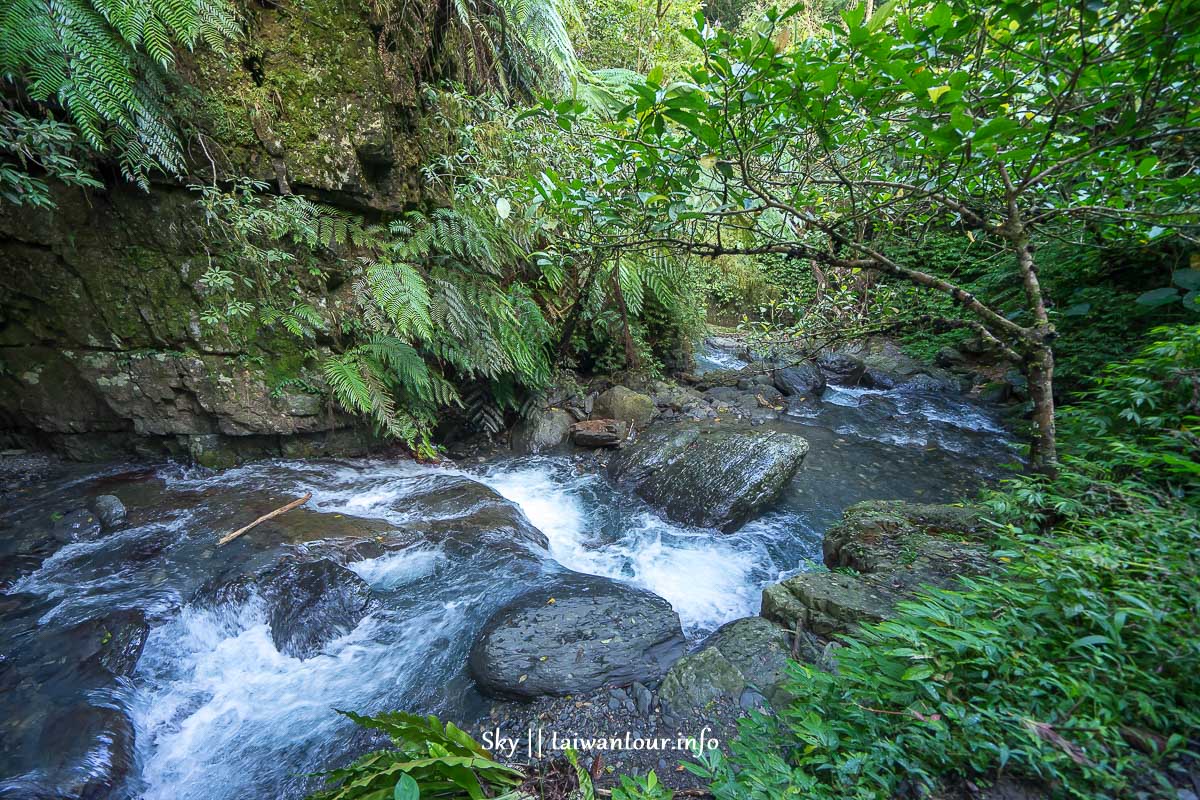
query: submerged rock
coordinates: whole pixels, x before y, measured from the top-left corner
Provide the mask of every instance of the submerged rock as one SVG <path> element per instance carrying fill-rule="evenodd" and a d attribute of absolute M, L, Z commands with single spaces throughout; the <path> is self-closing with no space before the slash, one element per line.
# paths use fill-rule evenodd
<path fill-rule="evenodd" d="M 288 562 L 277 566 L 263 575 L 259 581 L 259 589 L 267 606 L 267 614 L 273 641 L 280 652 L 302 659 L 316 655 L 325 644 L 353 629 L 364 617 L 378 606 L 378 601 L 372 597 L 368 584 L 351 571 L 327 559 L 310 562 Z"/>
<path fill-rule="evenodd" d="M 125 713 L 114 708 L 83 705 L 63 712 L 48 721 L 42 732 L 39 749 L 49 757 L 46 780 L 38 780 L 26 788 L 25 798 L 77 798 L 81 800 L 100 800 L 120 796 L 120 788 L 133 768 L 135 755 L 135 735 L 133 723 Z"/>
<path fill-rule="evenodd" d="M 646 591 L 600 577 L 570 573 L 544 589 L 525 594 L 496 613 L 485 625 L 470 653 L 470 671 L 482 692 L 495 696 L 523 698 L 583 692 L 603 686 L 624 686 L 633 682 L 656 683 L 684 652 L 685 642 L 679 618 L 666 600 Z"/>
<path fill-rule="evenodd" d="M 676 713 L 695 707 L 701 707 L 724 696 L 740 703 L 744 697 L 751 702 L 756 696 L 771 699 L 783 681 L 789 653 L 787 635 L 780 627 L 761 617 L 750 617 L 729 622 L 713 633 L 700 649 L 683 657 L 673 665 L 663 680 L 659 693 L 660 700 Z"/>
<path fill-rule="evenodd" d="M 773 502 L 800 467 L 808 450 L 808 442 L 800 436 L 776 431 L 753 429 L 707 429 L 689 425 L 649 433 L 609 462 L 609 474 L 618 484 L 629 488 L 672 520 L 691 525 L 718 528 L 726 532 L 733 532 Z"/>
<path fill-rule="evenodd" d="M 761 615 L 791 630 L 798 629 L 824 637 L 850 629 L 859 623 L 881 621 L 892 614 L 896 603 L 915 592 L 920 585 L 953 586 L 960 575 L 973 575 L 986 571 L 990 565 L 986 547 L 982 544 L 979 517 L 972 509 L 951 506 L 872 501 L 849 507 L 840 522 L 827 531 L 823 545 L 825 565 L 832 569 L 847 568 L 855 573 L 831 572 L 803 573 L 763 589 Z"/>
<path fill-rule="evenodd" d="M 591 414 L 597 418 L 609 418 L 633 424 L 637 427 L 641 427 L 649 423 L 657 413 L 654 401 L 648 396 L 634 391 L 622 386 L 615 386 L 597 396 Z"/>
<path fill-rule="evenodd" d="M 537 409 L 515 427 L 512 436 L 512 449 L 521 453 L 537 453 L 554 448 L 565 440 L 575 419 L 568 411 L 552 408 L 550 409 Z"/>
<path fill-rule="evenodd" d="M 110 494 L 98 496 L 92 500 L 90 507 L 105 530 L 111 530 L 124 523 L 126 516 L 126 510 L 124 505 L 118 497 Z"/>

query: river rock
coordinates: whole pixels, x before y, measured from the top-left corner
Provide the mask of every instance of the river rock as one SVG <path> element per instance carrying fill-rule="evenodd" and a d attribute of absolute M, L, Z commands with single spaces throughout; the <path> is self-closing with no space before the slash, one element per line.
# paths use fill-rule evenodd
<path fill-rule="evenodd" d="M 691 708 L 704 706 L 723 696 L 737 702 L 755 695 L 770 699 L 784 680 L 789 653 L 787 636 L 783 629 L 762 617 L 750 617 L 729 622 L 712 634 L 700 649 L 683 657 L 673 665 L 664 678 L 659 691 L 659 698 L 672 712 L 679 713 Z"/>
<path fill-rule="evenodd" d="M 527 593 L 497 612 L 486 624 L 470 652 L 470 671 L 482 692 L 496 696 L 521 698 L 573 694 L 605 686 L 623 686 L 634 682 L 657 683 L 684 651 L 685 641 L 678 616 L 667 601 L 646 591 L 600 577 L 570 573 L 546 588 Z"/>
<path fill-rule="evenodd" d="M 569 412 L 556 408 L 535 410 L 514 428 L 512 438 L 512 449 L 521 453 L 537 453 L 554 448 L 565 440 L 575 419 Z"/>
<path fill-rule="evenodd" d="M 103 616 L 90 619 L 71 628 L 66 635 L 72 646 L 79 652 L 84 670 L 90 672 L 104 674 L 114 677 L 126 677 L 132 675 L 141 656 L 150 629 L 143 612 L 135 609 L 113 611 Z"/>
<path fill-rule="evenodd" d="M 353 629 L 364 617 L 378 606 L 378 601 L 372 597 L 368 584 L 351 571 L 326 559 L 309 562 L 286 562 L 276 566 L 259 578 L 259 589 L 268 607 L 267 615 L 273 641 L 280 652 L 301 659 L 312 657 L 327 643 Z"/>
<path fill-rule="evenodd" d="M 593 418 L 609 418 L 633 424 L 637 427 L 643 427 L 651 421 L 657 412 L 654 402 L 649 396 L 639 393 L 622 386 L 615 386 L 600 394 L 596 399 L 592 411 Z"/>
<path fill-rule="evenodd" d="M 848 568 L 854 572 L 806 572 L 763 589 L 761 615 L 791 630 L 797 628 L 824 637 L 851 629 L 862 622 L 878 622 L 893 614 L 896 602 L 912 595 L 922 585 L 949 587 L 956 585 L 959 576 L 980 574 L 991 567 L 978 515 L 973 509 L 942 505 L 911 504 L 900 502 L 870 501 L 849 507 L 841 520 L 827 531 L 823 546 L 824 564 L 831 570 Z"/>
<path fill-rule="evenodd" d="M 439 476 L 423 491 L 418 491 L 398 502 L 396 508 L 411 516 L 412 521 L 403 526 L 404 531 L 419 534 L 424 541 L 452 545 L 456 552 L 464 554 L 490 549 L 532 548 L 544 551 L 549 545 L 547 537 L 531 523 L 519 507 L 483 483 L 459 476 Z"/>
<path fill-rule="evenodd" d="M 844 386 L 857 386 L 861 383 L 865 370 L 862 360 L 852 354 L 839 351 L 827 351 L 820 354 L 816 360 L 818 365 L 825 374 L 828 382 Z"/>
<path fill-rule="evenodd" d="M 601 448 L 618 446 L 625 438 L 629 425 L 613 419 L 593 419 L 575 423 L 571 427 L 571 436 L 573 443 L 580 447 Z"/>
<path fill-rule="evenodd" d="M 808 442 L 801 437 L 782 432 L 758 429 L 680 427 L 648 433 L 613 459 L 608 466 L 609 475 L 619 485 L 629 488 L 674 521 L 733 532 L 773 502 L 800 467 L 808 450 Z"/>
<path fill-rule="evenodd" d="M 805 361 L 796 365 L 775 369 L 772 375 L 774 384 L 784 396 L 810 397 L 819 396 L 826 386 L 826 379 L 820 368 L 814 363 Z"/>
<path fill-rule="evenodd" d="M 126 508 L 120 499 L 113 494 L 96 496 L 89 506 L 99 520 L 103 528 L 107 530 L 113 529 L 124 523 L 126 516 Z"/>
<path fill-rule="evenodd" d="M 25 798 L 78 798 L 82 800 L 102 800 L 122 796 L 119 792 L 134 764 L 135 752 L 135 734 L 132 722 L 124 712 L 113 708 L 84 705 L 62 712 L 47 721 L 40 738 L 39 749 L 48 756 L 47 780 L 42 785 L 30 786 Z"/>

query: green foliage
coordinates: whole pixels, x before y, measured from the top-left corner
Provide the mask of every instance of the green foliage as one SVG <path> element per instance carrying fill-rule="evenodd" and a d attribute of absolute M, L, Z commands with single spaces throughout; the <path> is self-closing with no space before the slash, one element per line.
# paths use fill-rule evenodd
<path fill-rule="evenodd" d="M 1004 565 L 1000 574 L 962 581 L 961 590 L 924 590 L 885 623 L 864 626 L 836 651 L 837 674 L 796 666 L 792 670 L 794 700 L 776 719 L 756 715 L 744 724 L 730 764 L 710 761 L 694 768 L 713 779 L 717 798 L 801 796 L 812 798 L 890 798 L 903 791 L 932 791 L 952 775 L 983 782 L 1000 775 L 1040 781 L 1060 797 L 1131 797 L 1138 791 L 1173 796 L 1156 769 L 1164 760 L 1181 754 L 1200 723 L 1200 474 L 1196 466 L 1200 452 L 1200 326 L 1155 330 L 1156 342 L 1128 365 L 1113 366 L 1088 399 L 1062 415 L 1063 469 L 1057 479 L 1020 478 L 987 499 L 995 520 L 995 558 Z"/>
<path fill-rule="evenodd" d="M 217 49 L 240 34 L 231 12 L 224 0 L 62 0 L 48 3 L 37 0 L 11 0 L 0 7 L 0 75 L 17 83 L 24 97 L 35 106 L 62 114 L 70 123 L 68 134 L 65 120 L 33 131 L 28 119 L 14 131 L 12 116 L 0 130 L 0 149 L 11 157 L 7 170 L 22 175 L 31 164 L 47 169 L 52 176 L 81 179 L 75 159 L 64 160 L 64 146 L 77 138 L 94 152 L 115 154 L 124 177 L 148 189 L 148 173 L 157 168 L 174 175 L 182 172 L 181 144 L 168 119 L 164 103 L 166 70 L 174 64 L 176 47 L 192 49 L 202 42 Z M 20 199 L 45 205 L 45 190 L 24 178 Z M 3 182 L 12 185 L 11 174 Z"/>
<path fill-rule="evenodd" d="M 621 775 L 617 786 L 612 789 L 612 800 L 672 800 L 674 793 L 660 783 L 655 773 L 651 771 L 646 776 L 637 776 Z"/>
<path fill-rule="evenodd" d="M 27 204 L 44 207 L 52 206 L 47 181 L 32 174 L 38 172 L 68 185 L 97 188 L 103 184 L 94 179 L 81 165 L 82 151 L 75 128 L 48 117 L 33 117 L 0 106 L 0 199 L 15 205 Z"/>
<path fill-rule="evenodd" d="M 402 712 L 392 712 L 373 716 L 362 716 L 349 712 L 340 712 L 361 726 L 384 732 L 391 740 L 392 748 L 368 753 L 346 767 L 324 773 L 331 787 L 310 796 L 310 800 L 409 800 L 418 797 L 428 800 L 467 798 L 471 800 L 514 798 L 519 796 L 515 790 L 525 779 L 521 772 L 499 763 L 470 736 L 449 722 L 443 724 L 434 716 L 423 717 Z"/>
<path fill-rule="evenodd" d="M 657 68 L 667 77 L 679 77 L 697 52 L 683 32 L 692 26 L 692 20 L 698 9 L 697 2 L 668 2 L 657 0 L 580 0 L 584 34 L 577 41 L 581 61 L 589 67 L 596 69 L 620 68 L 644 75 Z"/>

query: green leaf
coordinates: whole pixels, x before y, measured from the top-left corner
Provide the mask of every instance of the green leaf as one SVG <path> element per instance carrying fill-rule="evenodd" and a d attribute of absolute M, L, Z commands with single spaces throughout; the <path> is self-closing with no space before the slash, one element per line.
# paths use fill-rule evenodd
<path fill-rule="evenodd" d="M 415 779 L 411 776 L 407 774 L 402 774 L 396 784 L 394 792 L 394 800 L 419 800 L 420 794 L 420 789 Z"/>
<path fill-rule="evenodd" d="M 1195 291 L 1200 290 L 1200 270 L 1189 268 L 1174 271 L 1172 278 L 1172 283 L 1176 286 L 1188 291 Z"/>
<path fill-rule="evenodd" d="M 934 671 L 932 667 L 926 664 L 919 664 L 908 668 L 901 676 L 901 680 L 908 681 L 921 681 L 926 679 L 933 675 Z"/>
<path fill-rule="evenodd" d="M 1180 297 L 1178 289 L 1170 287 L 1165 287 L 1146 292 L 1139 296 L 1135 301 L 1139 304 L 1155 307 L 1165 305 L 1176 301 Z"/>
<path fill-rule="evenodd" d="M 943 95 L 951 90 L 950 85 L 941 85 L 943 86 L 929 87 L 927 90 L 931 101 L 936 105 L 938 101 Z"/>

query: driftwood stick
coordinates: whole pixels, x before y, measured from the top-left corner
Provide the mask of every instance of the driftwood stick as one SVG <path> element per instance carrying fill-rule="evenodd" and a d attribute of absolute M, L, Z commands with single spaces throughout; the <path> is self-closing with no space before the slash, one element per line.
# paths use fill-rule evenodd
<path fill-rule="evenodd" d="M 218 545 L 223 545 L 233 540 L 260 524 L 304 504 L 312 497 L 312 493 L 308 492 L 302 497 L 259 517 L 249 524 L 225 536 L 218 541 Z"/>

